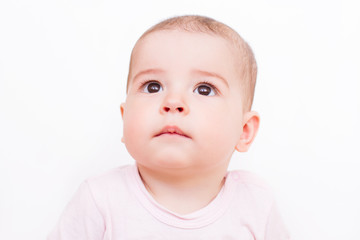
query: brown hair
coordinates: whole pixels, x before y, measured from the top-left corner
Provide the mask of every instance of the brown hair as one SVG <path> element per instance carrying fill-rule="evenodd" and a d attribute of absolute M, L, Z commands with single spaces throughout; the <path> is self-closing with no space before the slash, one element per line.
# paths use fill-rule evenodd
<path fill-rule="evenodd" d="M 244 82 L 243 87 L 245 95 L 244 100 L 244 107 L 250 111 L 253 100 L 256 81 L 257 73 L 257 64 L 252 50 L 245 40 L 234 30 L 228 26 L 211 18 L 197 15 L 187 15 L 185 16 L 180 16 L 167 19 L 155 25 L 149 29 L 139 38 L 138 42 L 152 32 L 164 30 L 172 30 L 176 29 L 191 32 L 201 32 L 209 34 L 214 34 L 222 37 L 230 41 L 240 53 L 240 58 L 239 69 L 242 74 L 242 79 Z M 130 62 L 128 80 L 127 86 L 128 85 L 130 76 L 133 54 L 135 47 L 134 48 L 131 57 Z"/>

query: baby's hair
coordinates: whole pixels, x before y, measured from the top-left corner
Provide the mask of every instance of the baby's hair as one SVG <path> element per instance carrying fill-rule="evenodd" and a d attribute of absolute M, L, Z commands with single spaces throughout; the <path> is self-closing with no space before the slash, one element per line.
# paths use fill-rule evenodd
<path fill-rule="evenodd" d="M 243 99 L 244 101 L 244 108 L 250 111 L 253 100 L 257 74 L 257 64 L 252 50 L 245 40 L 234 30 L 228 26 L 211 18 L 197 15 L 186 15 L 184 16 L 180 16 L 167 19 L 155 25 L 149 29 L 139 38 L 138 42 L 152 32 L 164 30 L 181 30 L 191 32 L 199 32 L 218 35 L 230 41 L 241 54 L 240 55 L 239 71 L 241 74 L 242 81 L 244 81 L 243 88 L 245 95 Z M 132 54 L 130 62 L 127 86 L 129 85 L 133 53 Z"/>

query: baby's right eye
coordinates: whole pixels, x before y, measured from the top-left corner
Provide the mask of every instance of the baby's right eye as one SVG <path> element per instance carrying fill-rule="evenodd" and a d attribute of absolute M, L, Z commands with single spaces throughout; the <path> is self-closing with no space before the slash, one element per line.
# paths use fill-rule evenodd
<path fill-rule="evenodd" d="M 162 85 L 161 87 L 160 83 L 154 81 L 150 81 L 143 84 L 142 88 L 145 93 L 154 93 L 158 92 L 162 90 Z"/>

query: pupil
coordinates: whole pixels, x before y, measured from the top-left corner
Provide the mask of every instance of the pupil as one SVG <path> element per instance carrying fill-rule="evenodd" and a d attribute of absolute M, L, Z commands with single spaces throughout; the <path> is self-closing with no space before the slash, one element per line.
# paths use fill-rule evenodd
<path fill-rule="evenodd" d="M 147 88 L 149 93 L 151 93 L 158 92 L 160 89 L 160 85 L 157 83 L 150 83 Z"/>
<path fill-rule="evenodd" d="M 209 95 L 211 91 L 211 88 L 207 86 L 199 86 L 198 90 L 199 94 L 204 95 Z"/>

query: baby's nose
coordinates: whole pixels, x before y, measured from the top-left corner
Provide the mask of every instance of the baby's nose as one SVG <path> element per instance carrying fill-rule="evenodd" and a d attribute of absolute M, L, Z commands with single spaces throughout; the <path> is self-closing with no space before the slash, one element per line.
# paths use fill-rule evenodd
<path fill-rule="evenodd" d="M 160 109 L 161 113 L 176 113 L 187 114 L 189 110 L 189 109 L 184 98 L 184 97 L 176 95 L 169 95 L 167 96 L 166 96 Z"/>

